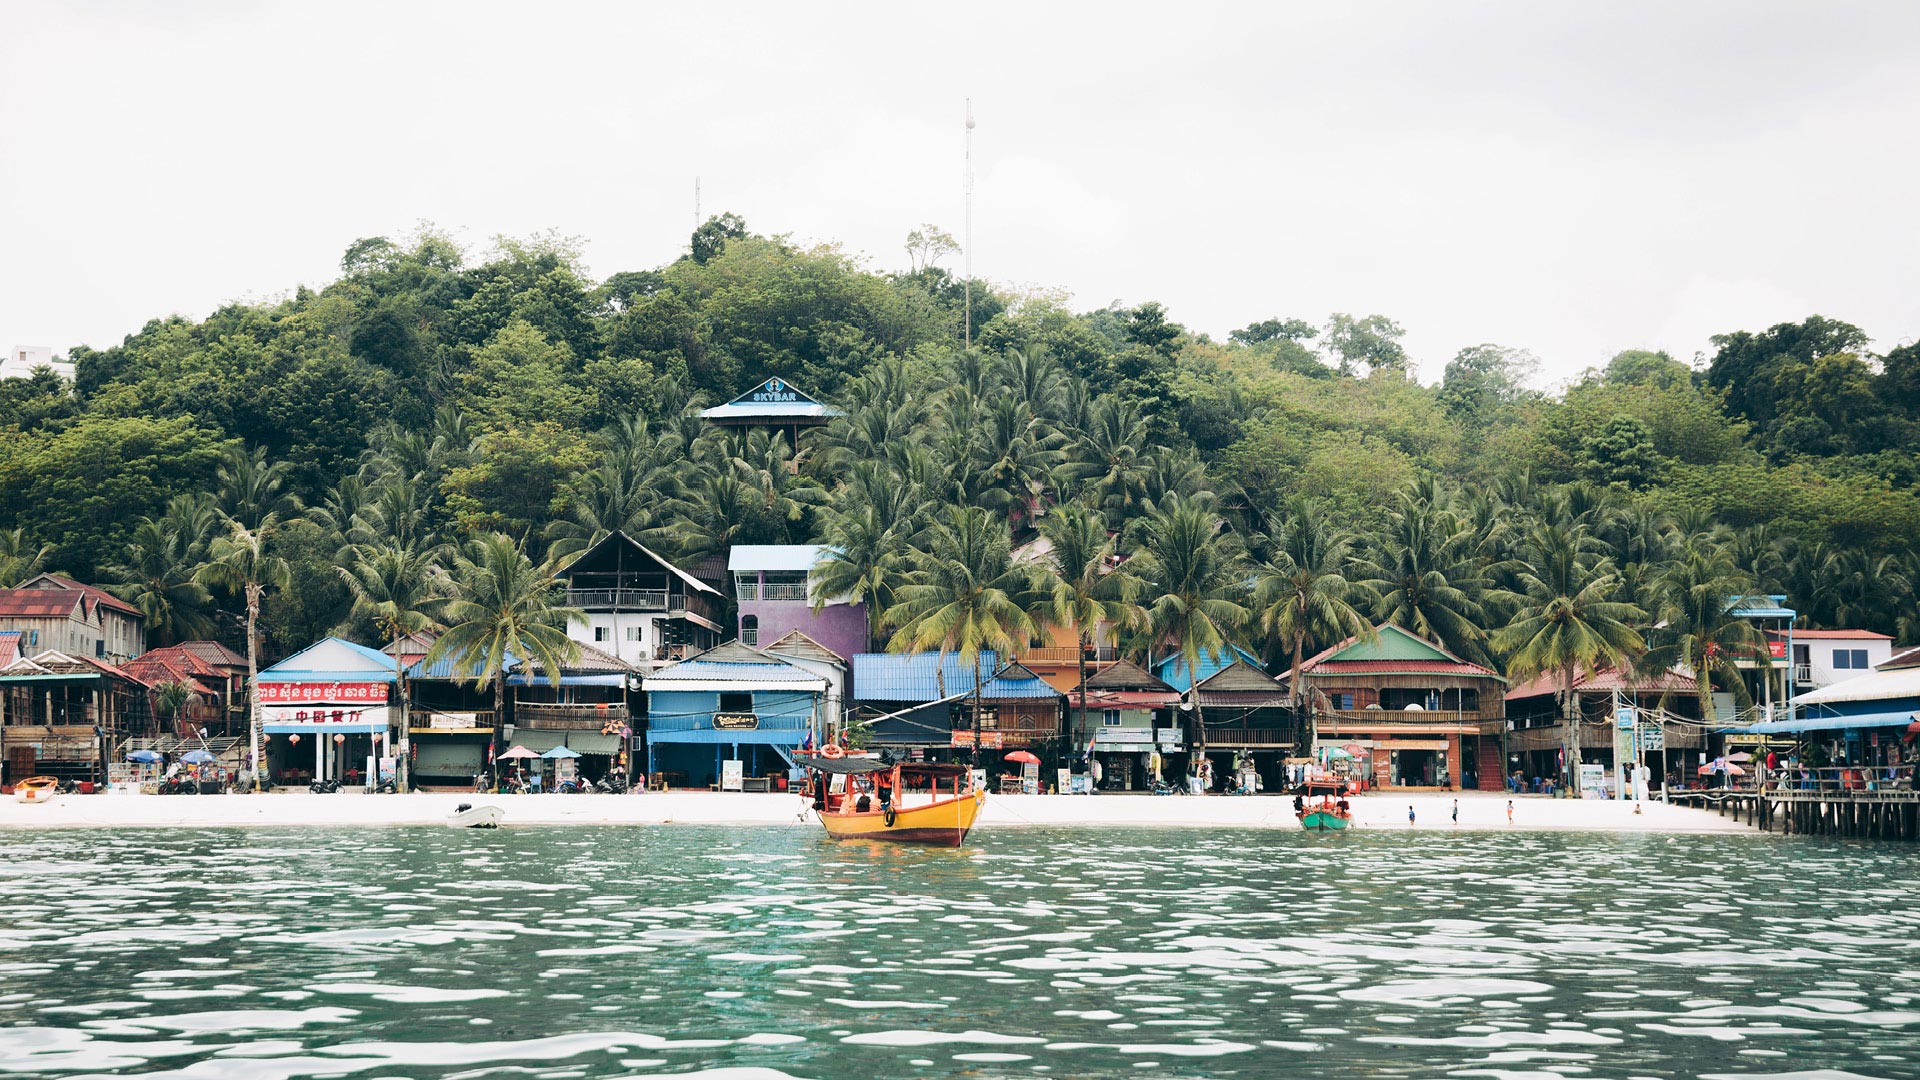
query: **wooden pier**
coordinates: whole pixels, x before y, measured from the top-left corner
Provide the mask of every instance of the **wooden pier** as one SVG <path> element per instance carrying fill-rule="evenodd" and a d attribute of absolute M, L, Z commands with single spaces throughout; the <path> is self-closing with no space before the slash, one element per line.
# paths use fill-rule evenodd
<path fill-rule="evenodd" d="M 1721 789 L 1668 791 L 1666 801 L 1710 809 L 1768 832 L 1778 831 L 1788 835 L 1818 835 L 1850 838 L 1920 840 L 1920 792 L 1910 786 L 1883 788 L 1814 785 L 1808 789 L 1783 786 L 1760 789 Z"/>

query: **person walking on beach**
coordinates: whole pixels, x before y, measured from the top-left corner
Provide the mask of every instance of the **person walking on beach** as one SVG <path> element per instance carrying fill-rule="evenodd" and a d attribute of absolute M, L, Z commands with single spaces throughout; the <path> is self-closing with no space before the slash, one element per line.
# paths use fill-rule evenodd
<path fill-rule="evenodd" d="M 1414 825 L 1416 821 L 1415 807 L 1410 804 L 1408 810 L 1408 818 L 1410 826 Z"/>
<path fill-rule="evenodd" d="M 1514 805 L 1513 800 L 1509 799 L 1506 806 L 1506 813 L 1509 824 L 1513 824 L 1514 812 Z"/>
<path fill-rule="evenodd" d="M 1451 814 L 1453 824 L 1457 826 L 1459 815 L 1459 806 L 1457 798 L 1452 801 Z"/>

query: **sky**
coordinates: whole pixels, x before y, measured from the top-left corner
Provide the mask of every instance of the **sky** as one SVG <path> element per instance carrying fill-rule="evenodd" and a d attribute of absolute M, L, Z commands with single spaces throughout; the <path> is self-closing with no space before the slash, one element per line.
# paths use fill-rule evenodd
<path fill-rule="evenodd" d="M 1920 5 L 1902 3 L 1267 3 L 920 5 L 545 3 L 7 3 L 0 5 L 0 344 L 110 347 L 149 319 L 326 284 L 351 241 L 435 223 L 483 254 L 496 234 L 579 236 L 596 277 L 671 262 L 701 213 L 737 212 L 754 231 L 842 245 L 881 271 L 905 267 L 905 234 L 925 222 L 964 235 L 964 108 L 974 109 L 972 269 L 1013 289 L 1064 291 L 1077 309 L 1158 299 L 1176 321 L 1218 337 L 1261 318 L 1383 313 L 1401 323 L 1421 378 L 1432 382 L 1458 349 L 1487 342 L 1533 351 L 1553 386 L 1627 348 L 1659 348 L 1691 361 L 1713 334 L 1825 314 L 1863 326 L 1883 352 L 1920 336 Z"/>

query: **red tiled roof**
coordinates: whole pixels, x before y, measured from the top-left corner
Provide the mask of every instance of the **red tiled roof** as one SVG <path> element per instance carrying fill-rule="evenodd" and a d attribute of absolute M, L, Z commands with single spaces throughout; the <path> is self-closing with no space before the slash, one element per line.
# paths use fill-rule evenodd
<path fill-rule="evenodd" d="M 144 617 L 143 613 L 137 608 L 104 590 L 55 573 L 43 573 L 33 578 L 32 582 L 48 581 L 53 583 L 56 591 L 76 591 L 84 594 L 91 600 L 102 605 L 136 617 Z"/>
<path fill-rule="evenodd" d="M 1482 666 L 1463 661 L 1435 660 L 1363 660 L 1359 661 L 1322 661 L 1314 665 L 1309 672 L 1303 665 L 1303 671 L 1315 678 L 1331 676 L 1381 674 L 1436 674 L 1499 678 L 1498 673 Z"/>
<path fill-rule="evenodd" d="M 1795 629 L 1791 633 L 1794 640 L 1892 640 L 1891 636 L 1867 630 L 1851 629 L 1819 630 L 1807 629 Z M 1769 637 L 1785 641 L 1788 635 L 1786 631 L 1767 631 Z"/>
<path fill-rule="evenodd" d="M 69 591 L 57 589 L 10 589 L 0 591 L 0 617 L 43 618 L 68 616 L 83 599 Z"/>
<path fill-rule="evenodd" d="M 1697 688 L 1694 677 L 1675 670 L 1653 676 L 1624 675 L 1614 669 L 1604 669 L 1589 676 L 1576 674 L 1574 685 L 1576 692 L 1610 693 L 1616 691 L 1639 693 L 1677 692 L 1694 693 Z M 1559 673 L 1545 673 L 1507 692 L 1505 699 L 1510 700 L 1555 694 L 1560 691 L 1561 677 Z"/>
<path fill-rule="evenodd" d="M 19 654 L 20 631 L 0 632 L 0 667 L 4 667 L 18 658 Z"/>

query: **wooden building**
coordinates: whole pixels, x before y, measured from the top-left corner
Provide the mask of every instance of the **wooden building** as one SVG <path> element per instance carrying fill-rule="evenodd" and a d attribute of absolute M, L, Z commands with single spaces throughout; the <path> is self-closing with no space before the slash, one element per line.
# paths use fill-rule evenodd
<path fill-rule="evenodd" d="M 1301 676 L 1310 695 L 1315 746 L 1357 750 L 1379 787 L 1499 789 L 1504 775 L 1500 741 L 1505 725 L 1505 679 L 1493 670 L 1458 657 L 1437 644 L 1391 623 L 1377 626 L 1372 639 L 1352 637 L 1303 662 Z"/>

